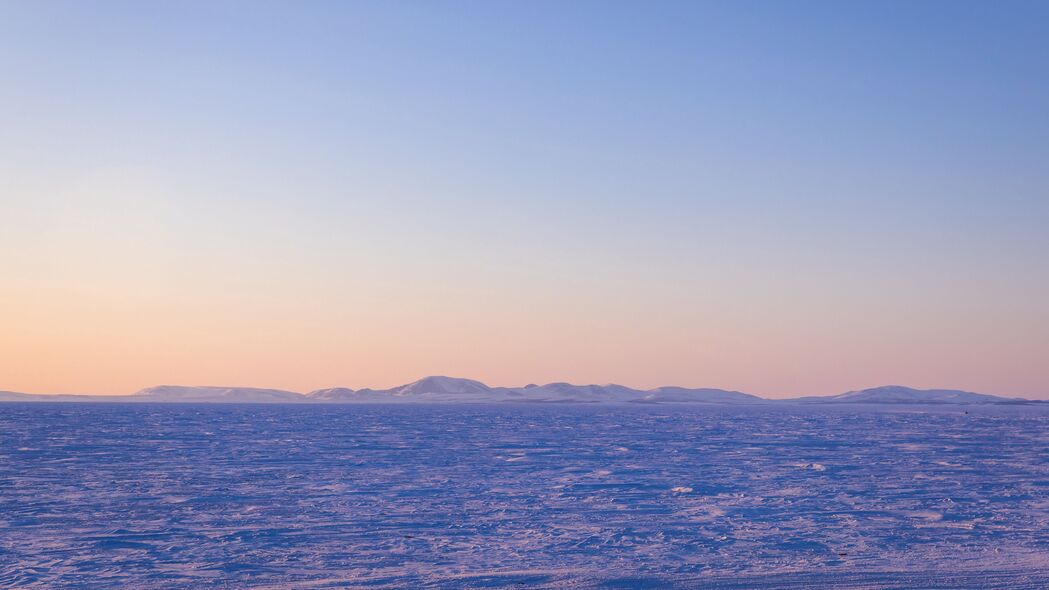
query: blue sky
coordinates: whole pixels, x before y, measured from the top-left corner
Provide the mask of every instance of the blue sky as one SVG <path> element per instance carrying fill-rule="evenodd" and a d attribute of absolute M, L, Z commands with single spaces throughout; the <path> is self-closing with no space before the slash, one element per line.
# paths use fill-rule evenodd
<path fill-rule="evenodd" d="M 723 386 L 776 395 L 819 393 L 899 381 L 918 386 L 950 386 L 1029 396 L 1046 395 L 1049 279 L 1049 165 L 1049 38 L 1045 3 L 887 2 L 637 2 L 351 2 L 259 3 L 7 2 L 0 4 L 0 132 L 0 263 L 11 283 L 0 310 L 19 319 L 0 343 L 8 389 L 111 393 L 162 382 L 254 384 L 302 389 L 332 385 L 393 385 L 430 373 L 454 373 L 503 384 L 556 380 Z"/>

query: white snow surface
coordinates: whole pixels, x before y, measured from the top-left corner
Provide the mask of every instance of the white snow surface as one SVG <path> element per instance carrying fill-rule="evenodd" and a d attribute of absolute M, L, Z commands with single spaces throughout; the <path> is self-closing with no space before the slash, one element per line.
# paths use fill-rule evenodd
<path fill-rule="evenodd" d="M 0 588 L 269 589 L 440 589 L 521 588 L 564 590 L 631 588 L 834 590 L 1046 590 L 1049 580 L 1049 405 L 1035 405 L 680 404 L 672 411 L 655 404 L 400 404 L 8 404 L 0 404 Z"/>

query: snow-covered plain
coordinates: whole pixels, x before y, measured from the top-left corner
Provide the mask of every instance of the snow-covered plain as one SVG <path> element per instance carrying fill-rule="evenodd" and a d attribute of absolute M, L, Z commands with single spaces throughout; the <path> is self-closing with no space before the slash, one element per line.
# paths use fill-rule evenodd
<path fill-rule="evenodd" d="M 0 587 L 37 588 L 491 588 L 1049 588 L 1049 407 L 1030 406 L 689 405 L 265 405 L 0 403 Z"/>

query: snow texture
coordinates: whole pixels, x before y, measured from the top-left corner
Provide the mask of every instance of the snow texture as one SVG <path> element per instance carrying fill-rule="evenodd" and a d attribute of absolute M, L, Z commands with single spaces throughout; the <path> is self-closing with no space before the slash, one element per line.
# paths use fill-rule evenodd
<path fill-rule="evenodd" d="M 1049 408 L 1043 405 L 917 406 L 830 404 L 551 405 L 143 404 L 0 403 L 0 587 L 35 588 L 715 588 L 954 588 L 1043 589 L 1049 587 Z"/>

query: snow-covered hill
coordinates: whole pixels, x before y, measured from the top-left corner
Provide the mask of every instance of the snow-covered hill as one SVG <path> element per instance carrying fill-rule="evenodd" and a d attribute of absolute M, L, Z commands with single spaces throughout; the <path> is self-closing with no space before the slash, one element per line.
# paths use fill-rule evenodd
<path fill-rule="evenodd" d="M 668 386 L 649 390 L 644 397 L 645 401 L 654 402 L 703 403 L 745 404 L 760 403 L 768 401 L 757 396 L 737 391 L 706 388 L 697 388 L 693 389 L 680 387 Z"/>
<path fill-rule="evenodd" d="M 35 395 L 8 391 L 0 391 L 0 401 L 36 401 L 35 398 L 40 397 Z"/>
<path fill-rule="evenodd" d="M 809 403 L 860 403 L 883 404 L 969 404 L 1012 403 L 1026 401 L 1018 398 L 1008 398 L 997 396 L 957 390 L 938 389 L 922 390 L 896 385 L 891 385 L 847 392 L 831 396 L 802 398 L 796 401 L 803 401 Z"/>
<path fill-rule="evenodd" d="M 306 398 L 319 402 L 366 403 L 456 402 L 481 402 L 500 401 L 496 390 L 478 381 L 467 379 L 442 376 L 430 376 L 417 381 L 388 389 L 376 390 L 368 388 L 357 390 L 346 388 L 334 388 L 318 390 L 308 393 Z"/>
<path fill-rule="evenodd" d="M 442 376 L 430 376 L 411 383 L 386 390 L 392 396 L 411 396 L 441 394 L 468 395 L 482 395 L 491 393 L 493 389 L 478 381 L 467 379 Z"/>
<path fill-rule="evenodd" d="M 132 396 L 136 401 L 181 402 L 259 403 L 301 402 L 307 399 L 301 394 L 284 390 L 242 387 L 182 386 L 163 385 L 148 388 L 138 391 Z"/>
<path fill-rule="evenodd" d="M 539 386 L 516 388 L 506 388 L 506 393 L 513 399 L 517 401 L 538 402 L 562 402 L 601 403 L 616 402 L 620 403 L 638 401 L 644 396 L 644 392 L 616 384 L 600 385 L 577 385 L 561 382 L 557 382 Z"/>
<path fill-rule="evenodd" d="M 315 401 L 340 401 L 352 399 L 358 393 L 352 389 L 341 387 L 330 388 L 317 390 L 307 393 L 306 397 Z"/>
<path fill-rule="evenodd" d="M 77 394 L 33 394 L 5 391 L 0 391 L 0 402 L 101 402 L 124 401 L 131 400 L 131 396 L 75 395 Z"/>

